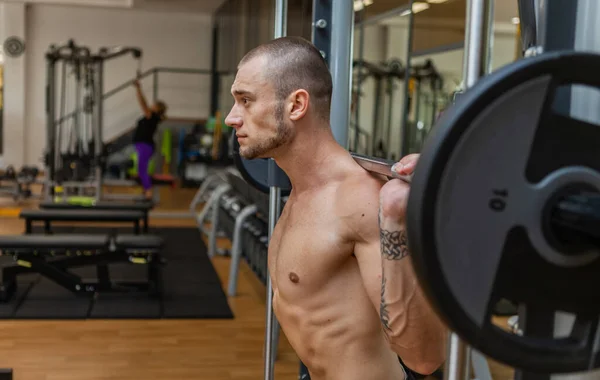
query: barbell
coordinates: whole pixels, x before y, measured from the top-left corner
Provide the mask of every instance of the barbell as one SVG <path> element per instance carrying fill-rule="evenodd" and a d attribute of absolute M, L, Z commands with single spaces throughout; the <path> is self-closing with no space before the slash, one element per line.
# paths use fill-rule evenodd
<path fill-rule="evenodd" d="M 481 79 L 444 112 L 433 128 L 422 150 L 413 177 L 400 178 L 411 183 L 407 214 L 408 241 L 416 273 L 431 303 L 450 328 L 473 347 L 492 358 L 508 365 L 532 372 L 557 373 L 577 372 L 600 367 L 600 152 L 600 126 L 562 114 L 554 109 L 557 91 L 576 84 L 600 88 L 600 56 L 588 53 L 556 52 L 525 59 L 506 66 Z M 493 308 L 501 298 L 517 304 L 525 317 L 518 335 L 493 323 Z M 270 160 L 254 160 L 252 168 L 238 155 L 235 161 L 245 180 L 265 193 L 275 182 L 268 179 Z M 569 336 L 555 337 L 552 332 L 540 333 L 535 326 L 552 324 L 557 311 L 572 314 L 574 323 Z M 391 169 L 392 161 L 353 154 L 353 158 L 365 169 L 392 178 L 397 176 Z M 282 180 L 284 192 L 292 190 Z"/>

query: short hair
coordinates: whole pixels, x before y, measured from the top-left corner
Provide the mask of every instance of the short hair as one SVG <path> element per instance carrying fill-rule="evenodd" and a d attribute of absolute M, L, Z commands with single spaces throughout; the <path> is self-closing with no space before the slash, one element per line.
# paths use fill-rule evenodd
<path fill-rule="evenodd" d="M 247 53 L 239 63 L 238 67 L 251 60 L 258 57 L 266 56 L 267 64 L 263 71 L 268 74 L 267 79 L 273 83 L 278 99 L 283 100 L 293 92 L 299 89 L 307 90 L 311 98 L 311 103 L 317 115 L 323 119 L 329 121 L 333 85 L 331 74 L 323 57 L 318 49 L 310 42 L 303 38 L 287 36 L 275 39 L 254 48 Z"/>
<path fill-rule="evenodd" d="M 157 104 L 158 110 L 161 116 L 163 116 L 165 113 L 167 109 L 167 106 L 165 102 L 160 100 L 159 100 L 155 102 L 156 106 Z"/>

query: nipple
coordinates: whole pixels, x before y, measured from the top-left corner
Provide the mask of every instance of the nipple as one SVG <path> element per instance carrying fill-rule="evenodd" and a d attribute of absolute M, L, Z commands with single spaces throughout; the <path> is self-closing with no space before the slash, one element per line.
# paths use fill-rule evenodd
<path fill-rule="evenodd" d="M 290 281 L 292 281 L 294 283 L 298 283 L 299 281 L 299 277 L 296 273 L 292 272 L 290 272 L 289 277 Z"/>

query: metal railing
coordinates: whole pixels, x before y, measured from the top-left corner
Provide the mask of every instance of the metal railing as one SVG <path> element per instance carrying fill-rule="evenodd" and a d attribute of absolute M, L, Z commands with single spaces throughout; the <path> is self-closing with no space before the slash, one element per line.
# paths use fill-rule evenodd
<path fill-rule="evenodd" d="M 160 73 L 175 73 L 184 74 L 207 75 L 217 75 L 217 77 L 228 74 L 228 72 L 213 72 L 212 70 L 204 69 L 183 68 L 165 67 L 155 67 L 153 68 L 141 73 L 139 77 L 127 81 L 104 94 L 101 101 L 105 101 L 116 94 L 129 88 L 133 85 L 136 80 L 141 80 L 152 75 L 152 98 L 154 102 L 158 99 L 159 89 L 159 84 L 158 77 Z M 79 112 L 82 112 L 82 108 L 75 110 L 56 121 L 58 125 L 73 117 Z"/>

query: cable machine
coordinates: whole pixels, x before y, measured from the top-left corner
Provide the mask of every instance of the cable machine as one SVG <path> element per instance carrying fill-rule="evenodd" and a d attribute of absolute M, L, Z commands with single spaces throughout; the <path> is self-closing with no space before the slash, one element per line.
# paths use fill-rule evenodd
<path fill-rule="evenodd" d="M 109 60 L 130 54 L 138 61 L 138 75 L 141 70 L 142 52 L 140 48 L 126 47 L 101 48 L 97 53 L 93 53 L 89 47 L 77 45 L 74 40 L 69 40 L 67 44 L 61 46 L 51 45 L 46 55 L 47 71 L 46 104 L 47 128 L 47 144 L 44 158 L 47 176 L 45 191 L 45 197 L 48 201 L 58 192 L 65 190 L 87 196 L 91 192 L 97 201 L 102 198 L 102 180 L 106 158 L 106 153 L 103 140 L 103 104 L 104 82 L 104 63 Z M 67 103 L 73 103 L 73 111 L 66 115 Z M 60 76 L 57 72 L 57 66 L 61 69 Z M 57 103 L 57 96 L 61 99 Z M 59 114 L 57 119 L 57 105 Z M 73 90 L 70 94 L 69 87 Z"/>

